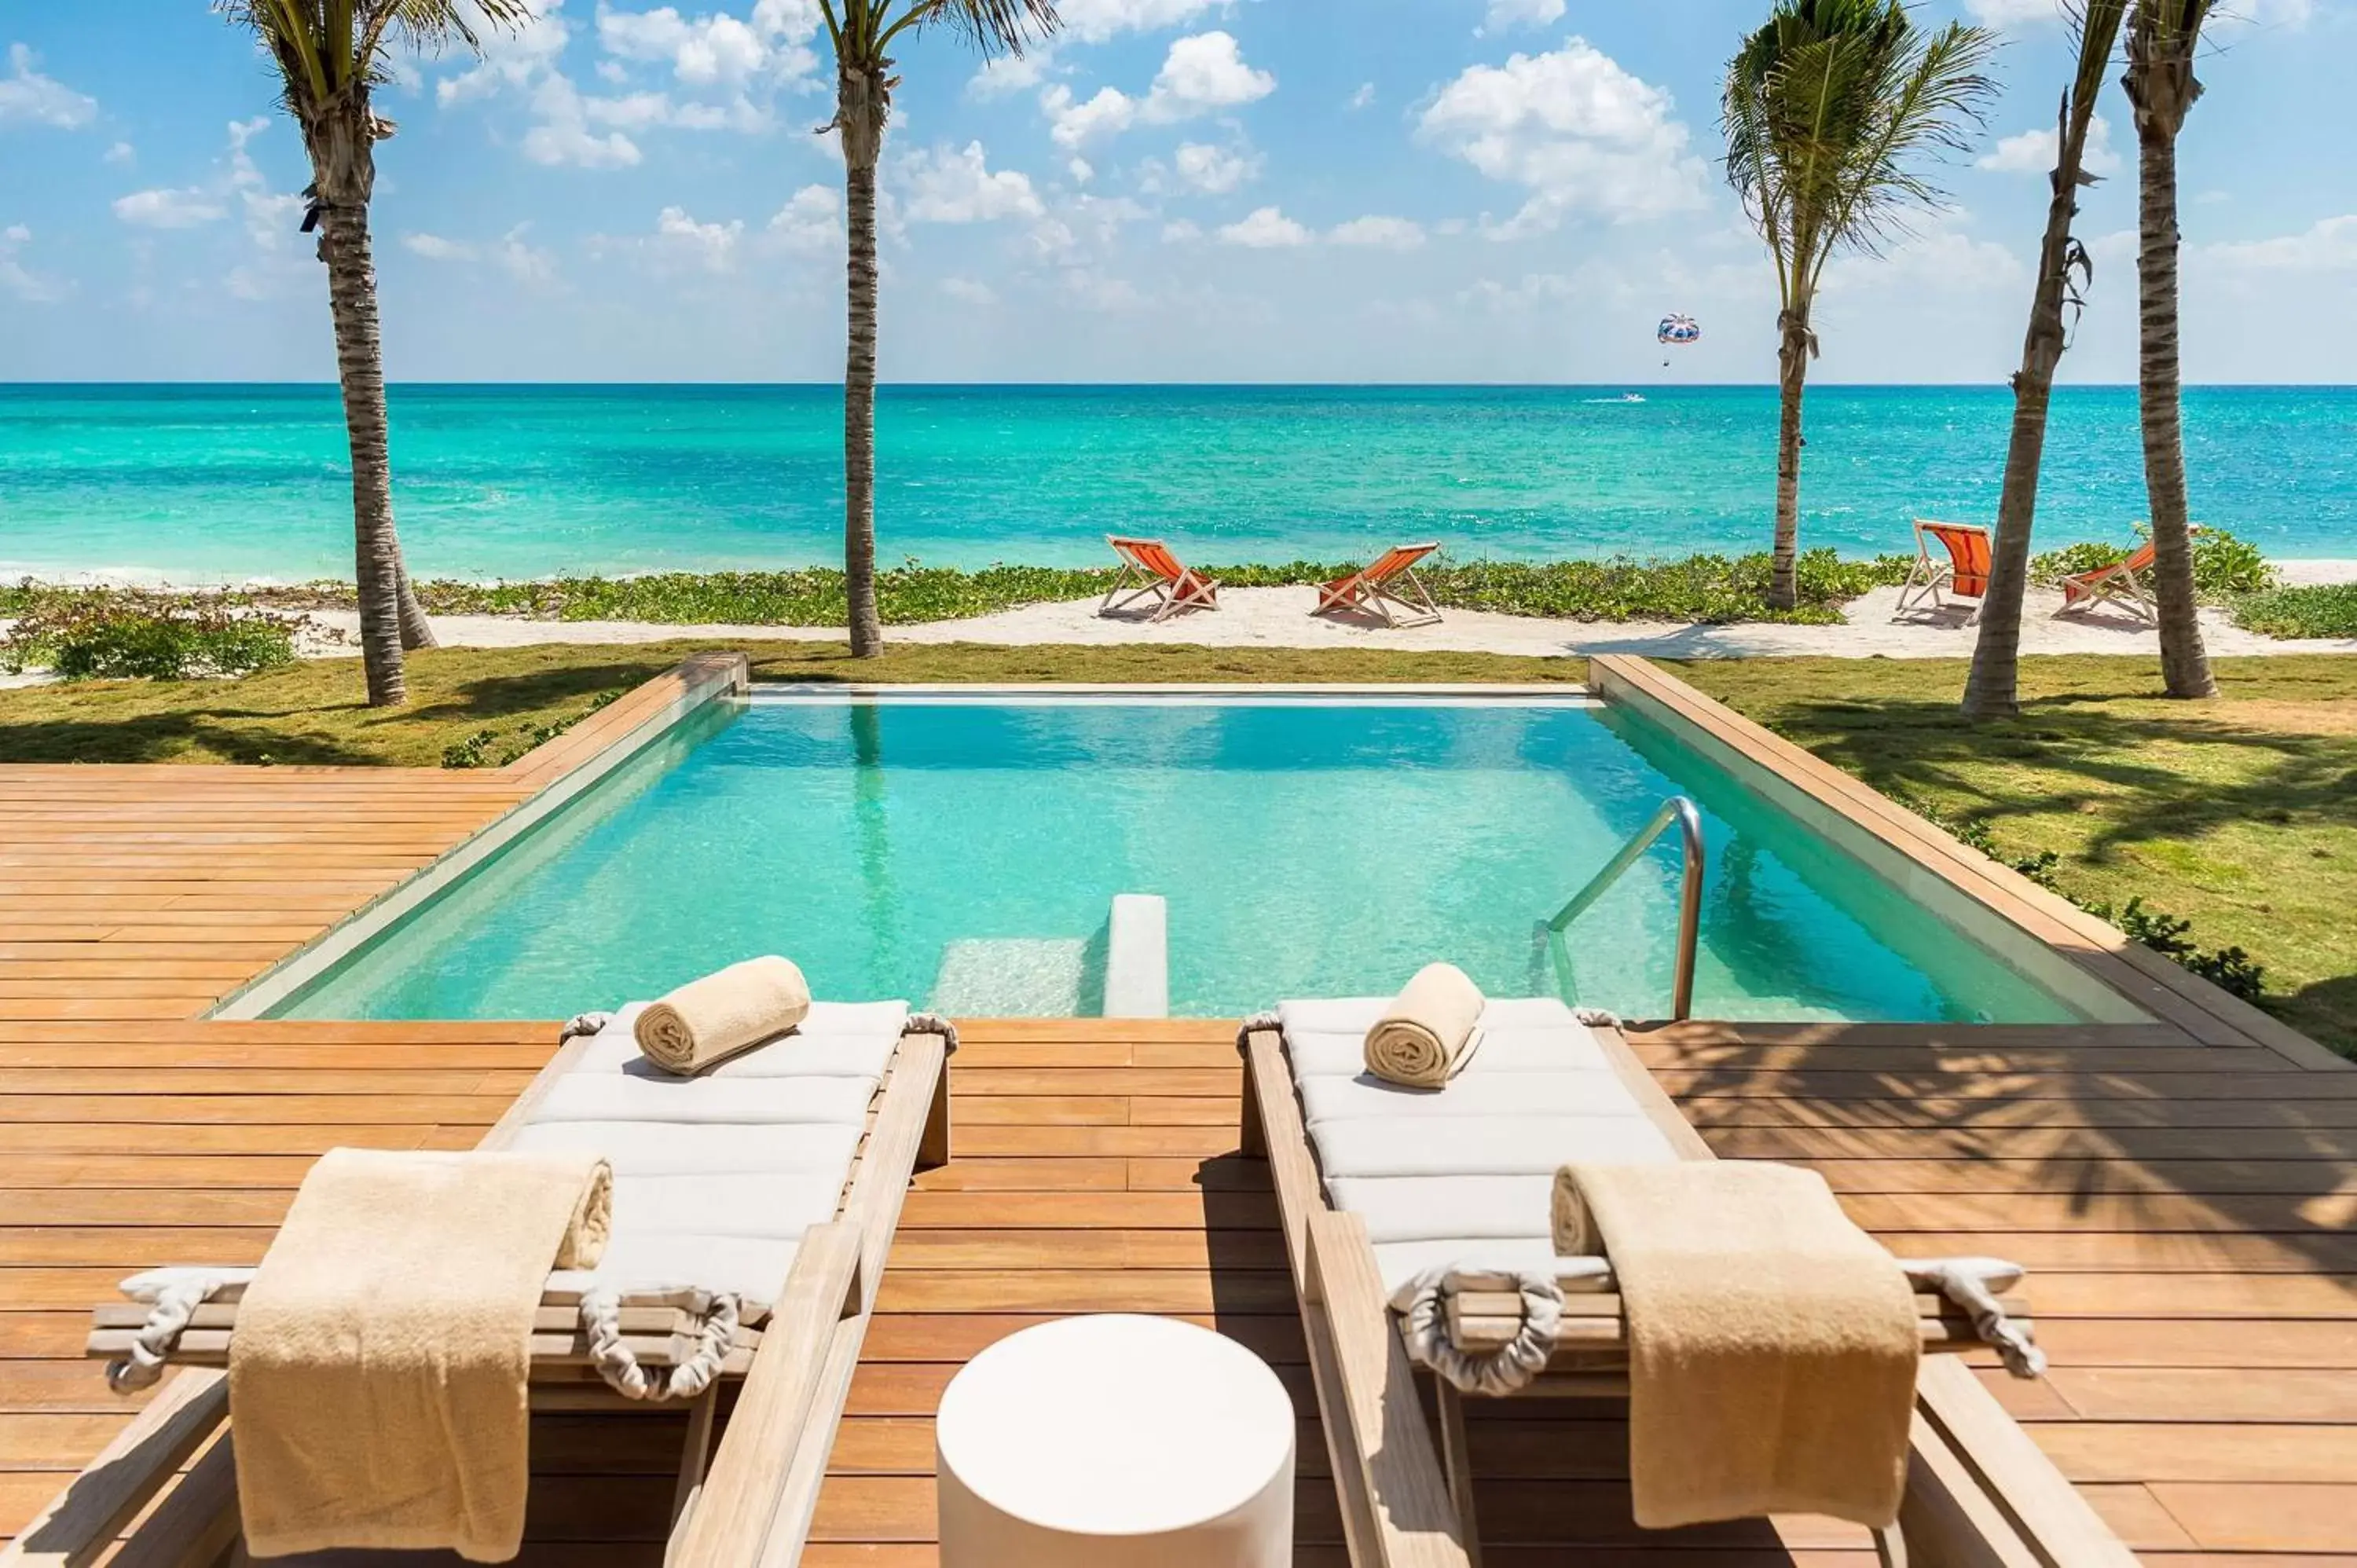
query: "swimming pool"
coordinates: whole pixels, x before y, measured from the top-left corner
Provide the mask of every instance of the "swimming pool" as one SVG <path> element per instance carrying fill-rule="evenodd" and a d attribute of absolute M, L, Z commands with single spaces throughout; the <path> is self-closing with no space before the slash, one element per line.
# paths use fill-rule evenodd
<path fill-rule="evenodd" d="M 1493 994 L 1547 993 L 1555 976 L 1535 929 L 1674 792 L 1697 799 L 1709 848 L 1695 1011 L 1706 1018 L 2063 1022 L 2087 1017 L 2089 1004 L 2041 943 L 1959 923 L 1809 829 L 1641 714 L 1565 697 L 913 693 L 865 697 L 776 691 L 714 702 L 290 996 L 276 1015 L 318 1018 L 551 1018 L 659 993 L 720 963 L 769 950 L 796 958 L 823 996 L 905 998 L 950 1010 L 1094 1011 L 1110 900 L 1126 892 L 1168 898 L 1170 1010 L 1176 1015 L 1237 1016 L 1296 995 L 1387 993 L 1433 958 L 1455 961 Z M 1644 858 L 1570 933 L 1575 1000 L 1636 1017 L 1666 1013 L 1674 959 L 1678 861 L 1667 843 Z"/>

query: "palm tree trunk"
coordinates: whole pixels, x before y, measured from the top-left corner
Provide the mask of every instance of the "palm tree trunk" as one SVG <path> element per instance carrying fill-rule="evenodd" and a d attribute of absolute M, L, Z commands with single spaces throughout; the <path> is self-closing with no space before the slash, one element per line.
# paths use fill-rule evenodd
<path fill-rule="evenodd" d="M 1810 341 L 1806 304 L 1786 309 L 1780 317 L 1780 413 L 1775 528 L 1769 603 L 1772 608 L 1791 610 L 1797 603 L 1798 507 L 1803 446 L 1803 408 Z"/>
<path fill-rule="evenodd" d="M 875 416 L 878 285 L 876 220 L 877 171 L 881 138 L 880 83 L 853 69 L 841 75 L 839 115 L 845 156 L 848 227 L 847 288 L 848 330 L 845 388 L 845 578 L 850 650 L 855 658 L 871 658 L 882 651 L 883 639 L 876 590 L 875 490 Z"/>
<path fill-rule="evenodd" d="M 2149 123 L 2139 125 L 2140 220 L 2138 263 L 2140 303 L 2140 415 L 2155 558 L 2154 575 L 2165 691 L 2171 697 L 2204 698 L 2217 695 L 2201 632 L 2193 577 L 2181 413 L 2179 290 L 2179 232 L 2175 135 L 2169 127 Z"/>
<path fill-rule="evenodd" d="M 2012 381 L 2016 404 L 1993 543 L 1991 576 L 1982 602 L 1974 660 L 1963 703 L 1964 716 L 1975 721 L 2015 716 L 2018 711 L 2018 650 L 2033 528 L 2053 383 L 2067 341 L 2064 319 L 2072 253 L 2071 237 L 2087 126 L 2084 113 L 2073 124 L 2067 98 L 2040 269 L 2020 368 Z"/>
<path fill-rule="evenodd" d="M 403 573 L 392 510 L 386 398 L 383 384 L 377 293 L 366 207 L 356 204 L 327 207 L 322 213 L 321 255 L 327 265 L 351 464 L 361 652 L 370 706 L 399 705 L 406 701 L 400 605 Z"/>
<path fill-rule="evenodd" d="M 397 539 L 394 546 L 398 573 L 397 601 L 402 643 L 405 650 L 436 648 L 438 642 L 401 557 Z"/>

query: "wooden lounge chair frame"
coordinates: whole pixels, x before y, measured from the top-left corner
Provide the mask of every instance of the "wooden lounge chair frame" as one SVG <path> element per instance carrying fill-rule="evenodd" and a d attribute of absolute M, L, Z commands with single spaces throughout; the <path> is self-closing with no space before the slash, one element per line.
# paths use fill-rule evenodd
<path fill-rule="evenodd" d="M 1978 525 L 1948 523 L 1917 518 L 1912 524 L 1920 553 L 1900 590 L 1893 619 L 1928 607 L 1935 610 L 1946 607 L 1944 596 L 1976 601 L 1963 625 L 1970 626 L 1978 621 L 1993 564 L 1990 531 Z M 1929 546 L 1935 538 L 1943 547 L 1936 557 Z"/>
<path fill-rule="evenodd" d="M 2157 552 L 2153 541 L 2147 538 L 2133 552 L 2112 565 L 2063 578 L 2061 585 L 2065 602 L 2056 615 L 2080 614 L 2107 603 L 2117 605 L 2136 619 L 2147 625 L 2158 625 L 2158 607 L 2147 578 L 2154 566 Z"/>
<path fill-rule="evenodd" d="M 947 1062 L 955 1036 L 922 1022 L 900 1037 L 870 1104 L 867 1129 L 848 1173 L 836 1219 L 806 1231 L 776 1301 L 764 1315 L 747 1311 L 719 1380 L 687 1402 L 632 1402 L 608 1389 L 594 1369 L 571 1292 L 544 1294 L 533 1341 L 533 1410 L 688 1414 L 665 1568 L 736 1568 L 795 1562 L 804 1541 L 912 1172 L 948 1163 L 951 1133 Z M 199 1448 L 202 1455 L 111 1563 L 208 1568 L 238 1537 L 232 1434 L 205 1448 L 228 1416 L 227 1357 L 236 1310 L 234 1286 L 198 1309 L 171 1359 L 179 1364 L 130 1425 L 0 1553 L 0 1564 L 92 1564 Z M 692 1353 L 706 1298 L 693 1293 L 622 1298 L 624 1338 L 647 1368 L 673 1366 Z M 566 1042 L 478 1146 L 505 1147 L 540 1099 L 591 1043 L 587 1036 Z M 97 1308 L 87 1354 L 119 1360 L 147 1309 L 131 1303 Z M 743 1384 L 722 1442 L 710 1444 L 719 1386 L 730 1378 Z"/>
<path fill-rule="evenodd" d="M 1217 582 L 1181 564 L 1164 541 L 1106 535 L 1107 542 L 1123 563 L 1120 576 L 1101 603 L 1097 613 L 1102 617 L 1127 607 L 1142 598 L 1150 598 L 1157 605 L 1146 624 L 1157 624 L 1186 608 L 1216 608 Z"/>
<path fill-rule="evenodd" d="M 1428 542 L 1394 546 L 1371 564 L 1320 585 L 1313 615 L 1323 615 L 1336 610 L 1359 609 L 1369 611 L 1380 618 L 1387 628 L 1396 629 L 1437 624 L 1444 617 L 1414 571 L 1415 564 L 1438 549 L 1437 542 Z M 1405 593 L 1394 589 L 1394 582 L 1405 584 Z"/>
<path fill-rule="evenodd" d="M 1394 1319 L 1363 1218 L 1329 1206 L 1279 1029 L 1272 1025 L 1244 1034 L 1242 1150 L 1268 1160 L 1353 1568 L 1479 1568 L 1481 1560 L 1461 1394 L 1436 1378 L 1437 1422 L 1427 1421 L 1415 1368 Z M 1953 1354 L 1928 1354 L 1921 1371 L 1907 1500 L 1898 1527 L 1876 1534 L 1881 1563 L 1904 1566 L 1909 1534 L 1935 1547 L 1925 1554 L 1939 1563 L 2039 1563 L 2043 1568 L 2133 1568 L 2136 1559 Z M 1617 1295 L 1596 1292 L 1593 1282 L 1566 1282 L 1565 1317 L 1548 1367 L 1523 1395 L 1626 1396 L 1626 1333 Z M 1594 1030 L 1619 1079 L 1683 1159 L 1716 1157 L 1614 1028 Z M 1519 1326 L 1519 1301 L 1509 1292 L 1491 1299 L 1461 1294 L 1449 1324 L 1459 1347 L 1509 1339 Z M 1918 1295 L 1926 1353 L 1967 1351 L 1981 1346 L 1971 1320 L 1943 1298 Z"/>

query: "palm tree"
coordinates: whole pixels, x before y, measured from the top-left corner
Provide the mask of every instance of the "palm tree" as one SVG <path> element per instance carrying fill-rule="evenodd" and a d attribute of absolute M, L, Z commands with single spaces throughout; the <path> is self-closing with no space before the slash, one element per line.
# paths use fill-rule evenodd
<path fill-rule="evenodd" d="M 1019 55 L 1035 31 L 1043 36 L 1059 26 L 1053 0 L 820 0 L 838 69 L 837 110 L 827 129 L 839 133 L 845 163 L 848 236 L 847 281 L 848 328 L 845 391 L 845 572 L 850 645 L 854 657 L 872 657 L 882 650 L 882 631 L 876 596 L 874 508 L 877 274 L 876 218 L 877 172 L 897 78 L 889 50 L 900 35 L 940 24 L 959 31 L 985 56 L 999 50 Z"/>
<path fill-rule="evenodd" d="M 2213 0 L 2136 0 L 2127 24 L 2127 70 L 2123 80 L 2131 102 L 2139 150 L 2140 211 L 2138 262 L 2140 308 L 2139 405 L 2155 562 L 2155 584 L 2165 690 L 2172 697 L 2202 698 L 2217 694 L 2199 626 L 2193 575 L 2181 416 L 2178 262 L 2179 243 L 2175 146 L 2186 116 L 2203 90 L 2194 72 L 2194 56 Z"/>
<path fill-rule="evenodd" d="M 1917 29 L 1902 0 L 1780 0 L 1769 21 L 1747 39 L 1728 68 L 1722 101 L 1729 178 L 1771 252 L 1780 283 L 1780 416 L 1776 528 L 1770 604 L 1782 609 L 1795 606 L 1803 405 L 1807 363 L 1819 351 L 1811 316 L 1827 261 L 1843 250 L 1871 253 L 1882 240 L 1902 231 L 1908 212 L 1936 206 L 1942 195 L 1913 166 L 1928 153 L 1965 150 L 1995 87 L 1981 71 L 1995 44 L 1988 30 L 1952 24 L 1928 35 Z"/>
<path fill-rule="evenodd" d="M 2055 374 L 2070 338 L 2065 317 L 2083 304 L 2072 275 L 2092 285 L 2093 262 L 2072 231 L 2080 188 L 2095 180 L 2083 166 L 2095 106 L 2129 0 L 2086 0 L 2069 13 L 2076 58 L 2074 78 L 2062 95 L 2058 118 L 2058 147 L 2049 211 L 2020 368 L 2012 378 L 2016 406 L 1999 503 L 1990 579 L 1983 601 L 1974 661 L 1963 704 L 1964 716 L 1977 721 L 2018 714 L 2018 664 L 2021 618 L 2048 416 Z"/>
<path fill-rule="evenodd" d="M 396 705 L 407 699 L 402 650 L 434 642 L 404 567 L 392 508 L 387 412 L 369 213 L 375 173 L 373 145 L 393 134 L 393 124 L 372 112 L 371 89 L 388 77 L 387 58 L 396 46 L 432 51 L 454 41 L 478 48 L 473 16 L 500 27 L 530 20 L 527 0 L 216 0 L 216 7 L 234 24 L 252 28 L 278 70 L 283 105 L 300 126 L 314 174 L 304 231 L 318 229 L 318 254 L 326 265 L 351 463 L 361 649 L 370 705 Z"/>

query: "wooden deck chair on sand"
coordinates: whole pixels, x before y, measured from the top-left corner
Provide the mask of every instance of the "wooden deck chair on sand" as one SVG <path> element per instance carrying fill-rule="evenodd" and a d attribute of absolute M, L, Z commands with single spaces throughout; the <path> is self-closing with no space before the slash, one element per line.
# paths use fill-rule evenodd
<path fill-rule="evenodd" d="M 1372 564 L 1320 585 L 1313 616 L 1342 610 L 1364 610 L 1381 618 L 1385 626 L 1394 629 L 1437 624 L 1444 618 L 1412 569 L 1417 563 L 1438 549 L 1437 542 L 1393 547 Z"/>
<path fill-rule="evenodd" d="M 1944 608 L 1944 597 L 1981 600 L 1987 592 L 1992 563 L 1990 532 L 1977 525 L 1953 524 L 1918 519 L 1912 523 L 1920 553 L 1900 592 L 1894 620 L 1927 607 Z M 1973 625 L 1979 618 L 1981 607 L 1977 601 L 1964 625 Z M 1938 555 L 1932 549 L 1934 541 L 1943 548 Z"/>
<path fill-rule="evenodd" d="M 2082 613 L 2106 603 L 2116 604 L 2135 618 L 2148 625 L 2158 625 L 2158 612 L 2148 579 L 2156 560 L 2156 546 L 2148 537 L 2136 550 L 2112 565 L 2063 578 L 2061 585 L 2065 601 L 2057 615 Z"/>
<path fill-rule="evenodd" d="M 1491 1000 L 1481 1015 L 1482 1041 L 1463 1072 L 1438 1092 L 1402 1090 L 1361 1071 L 1364 1033 L 1391 1004 L 1381 998 L 1286 1004 L 1243 1026 L 1245 1149 L 1269 1160 L 1352 1562 L 1359 1568 L 1460 1568 L 1480 1562 L 1462 1392 L 1436 1376 L 1437 1422 L 1427 1421 L 1402 1298 L 1443 1273 L 1447 1343 L 1459 1357 L 1489 1357 L 1522 1337 L 1527 1320 L 1520 1278 L 1554 1276 L 1564 1304 L 1550 1344 L 1522 1347 L 1544 1366 L 1516 1394 L 1626 1398 L 1629 1337 L 1608 1261 L 1555 1257 L 1548 1209 L 1554 1171 L 1569 1161 L 1623 1165 L 1713 1156 L 1613 1028 L 1588 1028 L 1557 1000 Z M 2022 1271 L 1993 1259 L 1907 1263 L 1924 1352 L 1964 1352 L 1996 1342 L 2017 1375 L 2034 1375 L 2043 1363 L 2015 1303 L 1995 1299 Z M 1959 1361 L 1927 1358 L 1919 1369 L 1910 1508 L 1925 1470 L 1923 1434 L 1934 1391 L 1970 1385 L 1958 1398 L 1992 1403 Z M 2002 1412 L 2016 1470 L 2051 1473 Z M 1875 1533 L 1884 1562 L 1904 1561 L 1897 1526 Z M 2086 1555 L 2105 1568 L 2134 1562 L 2123 1550 Z M 1546 1423 L 1516 1423 L 1512 1429 L 1540 1444 Z M 1941 1292 L 1978 1301 L 1969 1311 Z M 2087 1515 L 2094 1537 L 2117 1544 Z"/>
<path fill-rule="evenodd" d="M 1141 599 L 1150 599 L 1156 606 L 1146 623 L 1155 625 L 1186 608 L 1216 608 L 1217 583 L 1180 563 L 1164 541 L 1107 536 L 1107 542 L 1122 562 L 1122 574 L 1099 606 L 1100 617 L 1125 608 Z"/>
<path fill-rule="evenodd" d="M 897 1004 L 817 1004 L 794 1033 L 731 1058 L 694 1079 L 671 1078 L 641 1058 L 632 1036 L 639 1005 L 575 1020 L 558 1051 L 478 1147 L 603 1155 L 614 1172 L 611 1240 L 596 1270 L 551 1273 L 533 1320 L 528 1390 L 533 1411 L 687 1413 L 667 1563 L 673 1568 L 733 1568 L 795 1561 L 804 1538 L 912 1171 L 949 1159 L 947 1057 L 956 1043 L 950 1025 Z M 91 1563 L 228 1417 L 227 1362 L 249 1268 L 163 1269 L 124 1282 L 130 1303 L 97 1307 L 86 1353 L 107 1361 L 118 1388 L 167 1378 L 141 1415 L 18 1539 L 40 1563 Z M 231 1437 L 210 1448 L 140 1528 L 177 1553 L 154 1561 L 209 1564 L 240 1535 Z M 711 1448 L 716 1397 L 724 1380 L 742 1383 L 721 1444 Z M 596 1296 L 605 1315 L 595 1334 L 584 1297 Z"/>

